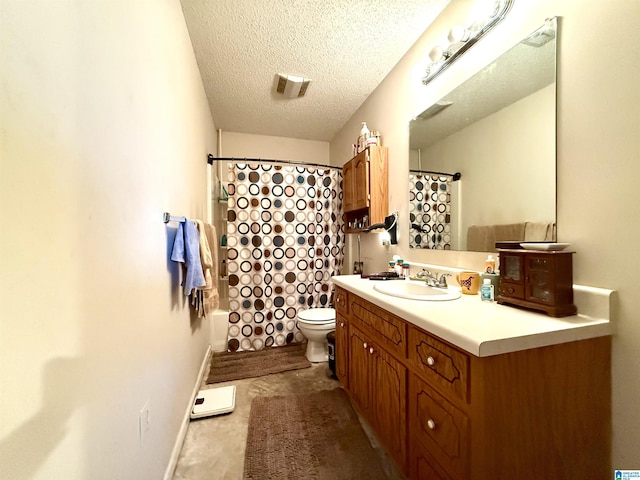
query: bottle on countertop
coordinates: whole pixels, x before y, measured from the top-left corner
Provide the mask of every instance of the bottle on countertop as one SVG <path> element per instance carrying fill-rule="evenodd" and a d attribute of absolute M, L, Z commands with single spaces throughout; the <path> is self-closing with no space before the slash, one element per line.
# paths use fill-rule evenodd
<path fill-rule="evenodd" d="M 402 271 L 403 265 L 403 259 L 397 259 L 396 261 L 395 270 L 398 275 L 398 276 L 402 276 L 403 270 Z"/>
<path fill-rule="evenodd" d="M 488 256 L 485 262 L 485 273 L 487 273 L 492 274 L 496 272 L 496 263 L 494 258 L 493 255 L 488 255 Z"/>
<path fill-rule="evenodd" d="M 403 278 L 408 280 L 410 276 L 410 265 L 411 264 L 404 262 L 402 266 L 402 276 Z"/>
<path fill-rule="evenodd" d="M 389 261 L 389 265 L 388 270 L 390 272 L 395 272 L 395 261 Z"/>
<path fill-rule="evenodd" d="M 481 300 L 490 302 L 494 301 L 494 286 L 489 278 L 485 278 L 481 287 Z"/>

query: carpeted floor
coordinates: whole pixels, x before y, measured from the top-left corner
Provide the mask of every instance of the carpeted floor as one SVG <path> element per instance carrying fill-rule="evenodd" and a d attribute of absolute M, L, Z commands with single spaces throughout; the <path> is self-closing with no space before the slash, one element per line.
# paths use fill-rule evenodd
<path fill-rule="evenodd" d="M 244 480 L 298 480 L 387 479 L 381 461 L 373 449 L 344 391 L 340 388 L 301 395 L 255 397 L 251 405 L 244 469 Z"/>
<path fill-rule="evenodd" d="M 306 344 L 297 344 L 278 347 L 269 347 L 257 352 L 222 352 L 212 354 L 209 373 L 206 384 L 210 384 L 241 379 L 258 377 L 270 374 L 311 367 L 311 363 L 305 357 Z"/>

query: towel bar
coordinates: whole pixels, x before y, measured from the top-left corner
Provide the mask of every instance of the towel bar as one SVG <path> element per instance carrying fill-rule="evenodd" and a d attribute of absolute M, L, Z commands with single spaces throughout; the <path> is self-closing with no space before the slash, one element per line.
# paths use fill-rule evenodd
<path fill-rule="evenodd" d="M 173 216 L 168 212 L 164 212 L 163 215 L 163 223 L 167 223 L 171 221 L 180 222 L 184 222 L 186 221 L 186 217 Z"/>

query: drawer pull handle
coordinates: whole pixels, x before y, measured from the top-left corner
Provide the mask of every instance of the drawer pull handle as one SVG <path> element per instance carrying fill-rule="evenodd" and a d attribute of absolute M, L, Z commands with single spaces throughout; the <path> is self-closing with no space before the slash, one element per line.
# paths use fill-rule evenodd
<path fill-rule="evenodd" d="M 436 428 L 436 424 L 434 420 L 428 418 L 427 425 L 429 429 L 434 430 Z"/>
<path fill-rule="evenodd" d="M 427 364 L 430 366 L 434 366 L 436 362 L 435 358 L 431 356 L 430 355 L 427 359 Z"/>

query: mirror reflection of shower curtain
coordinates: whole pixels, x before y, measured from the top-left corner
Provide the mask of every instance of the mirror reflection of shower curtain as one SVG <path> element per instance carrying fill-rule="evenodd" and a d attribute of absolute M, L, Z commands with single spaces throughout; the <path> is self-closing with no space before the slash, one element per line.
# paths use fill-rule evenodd
<path fill-rule="evenodd" d="M 429 175 L 409 172 L 409 213 L 410 227 L 409 244 L 410 248 L 450 250 L 452 241 L 452 207 L 451 198 L 452 178 L 448 176 Z"/>
<path fill-rule="evenodd" d="M 296 326 L 297 311 L 312 307 L 330 307 L 333 291 L 332 276 L 340 273 L 344 258 L 344 228 L 342 216 L 341 172 L 337 169 L 324 169 L 317 167 L 247 163 L 229 164 L 228 184 L 229 197 L 227 227 L 227 248 L 229 283 L 229 323 L 227 347 L 229 351 L 261 350 L 266 347 L 279 346 L 303 341 L 304 337 Z"/>

